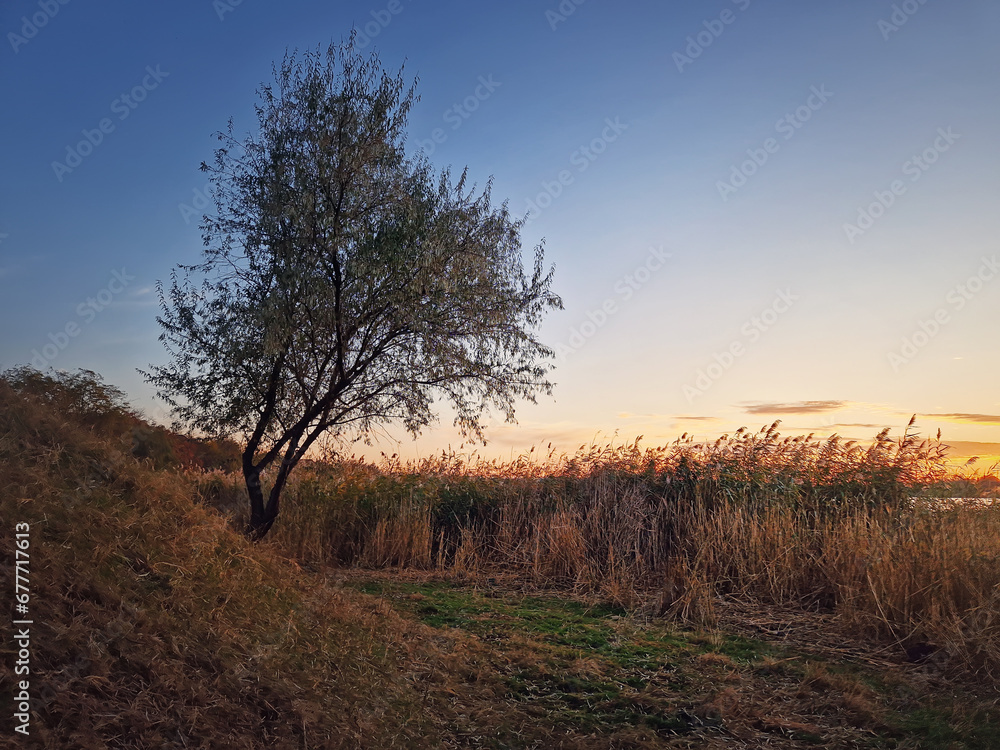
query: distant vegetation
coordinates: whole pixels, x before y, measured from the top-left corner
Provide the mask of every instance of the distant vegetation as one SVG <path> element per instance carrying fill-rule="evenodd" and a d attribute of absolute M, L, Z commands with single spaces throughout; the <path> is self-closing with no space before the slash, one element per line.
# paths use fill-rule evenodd
<path fill-rule="evenodd" d="M 238 471 L 240 465 L 241 448 L 235 441 L 197 438 L 182 435 L 150 422 L 128 404 L 127 395 L 115 386 L 105 383 L 97 373 L 85 369 L 74 373 L 55 371 L 44 373 L 29 367 L 20 367 L 4 371 L 0 379 L 16 394 L 50 408 L 74 421 L 103 435 L 114 436 L 121 449 L 137 458 L 147 460 L 156 468 L 188 468 L 206 470 Z"/>

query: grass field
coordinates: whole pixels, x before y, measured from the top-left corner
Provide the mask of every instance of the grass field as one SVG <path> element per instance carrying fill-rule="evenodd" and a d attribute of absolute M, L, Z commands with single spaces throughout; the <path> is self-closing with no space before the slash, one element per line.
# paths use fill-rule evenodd
<path fill-rule="evenodd" d="M 936 509 L 908 498 L 996 493 L 989 476 L 958 479 L 939 473 L 937 444 L 884 439 L 866 447 L 782 439 L 774 429 L 732 436 L 707 447 L 685 442 L 647 452 L 636 445 L 506 464 L 478 464 L 448 456 L 416 466 L 344 463 L 301 467 L 273 536 L 254 546 L 237 533 L 243 501 L 238 478 L 222 470 L 186 469 L 151 448 L 153 428 L 130 421 L 97 382 L 8 379 L 0 385 L 0 515 L 31 527 L 32 742 L 39 747 L 383 748 L 402 747 L 564 748 L 741 747 L 993 748 L 1000 746 L 1000 693 L 997 689 L 1000 603 L 1000 507 Z M 12 579 L 13 537 L 2 534 L 5 580 Z M 0 673 L 3 695 L 15 686 L 8 649 Z"/>

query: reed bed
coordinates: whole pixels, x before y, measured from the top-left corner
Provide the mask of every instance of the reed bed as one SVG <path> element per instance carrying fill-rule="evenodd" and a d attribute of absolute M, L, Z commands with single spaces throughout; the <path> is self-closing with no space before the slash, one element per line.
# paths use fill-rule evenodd
<path fill-rule="evenodd" d="M 777 423 L 755 433 L 743 430 L 704 445 L 685 437 L 665 447 L 583 445 L 574 455 L 531 452 L 506 463 L 448 453 L 413 463 L 386 456 L 378 465 L 355 460 L 309 464 L 295 477 L 272 541 L 289 554 L 310 563 L 450 571 L 458 575 L 520 577 L 537 585 L 592 592 L 618 604 L 705 625 L 715 623 L 718 603 L 726 597 L 834 612 L 862 636 L 882 637 L 907 649 L 936 651 L 972 670 L 1000 671 L 1000 504 L 986 499 L 970 507 L 934 504 L 960 484 L 964 493 L 995 494 L 998 481 L 988 472 L 956 477 L 947 464 L 947 447 L 938 440 L 919 440 L 911 422 L 901 439 L 881 431 L 870 444 L 780 436 Z"/>

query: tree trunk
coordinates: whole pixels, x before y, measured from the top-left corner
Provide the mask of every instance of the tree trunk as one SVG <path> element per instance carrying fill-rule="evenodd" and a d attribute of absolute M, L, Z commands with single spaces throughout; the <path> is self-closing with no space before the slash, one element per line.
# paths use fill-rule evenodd
<path fill-rule="evenodd" d="M 251 541 L 259 541 L 267 534 L 277 517 L 278 506 L 277 495 L 280 491 L 276 486 L 278 493 L 273 490 L 266 506 L 265 505 L 263 491 L 260 479 L 260 467 L 253 465 L 253 455 L 243 454 L 243 472 L 250 503 L 250 517 L 244 533 Z"/>
<path fill-rule="evenodd" d="M 244 458 L 244 477 L 250 501 L 250 519 L 244 534 L 253 541 L 259 541 L 268 533 L 278 516 L 280 504 L 280 495 L 287 481 L 288 476 L 296 462 L 291 456 L 286 456 L 282 463 L 265 506 L 262 486 L 260 480 L 260 469 Z"/>

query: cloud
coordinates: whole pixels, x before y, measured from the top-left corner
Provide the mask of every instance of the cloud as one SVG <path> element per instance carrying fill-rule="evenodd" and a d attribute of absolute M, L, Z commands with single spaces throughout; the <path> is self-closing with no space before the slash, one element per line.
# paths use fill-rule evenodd
<path fill-rule="evenodd" d="M 676 420 L 681 421 L 720 421 L 719 418 L 710 416 L 694 416 L 680 415 L 675 417 Z"/>
<path fill-rule="evenodd" d="M 660 421 L 669 420 L 674 417 L 664 414 L 646 413 L 618 412 L 615 416 L 619 419 L 642 419 L 650 421 Z"/>
<path fill-rule="evenodd" d="M 750 414 L 806 414 L 819 413 L 841 409 L 847 405 L 847 401 L 831 400 L 821 401 L 804 401 L 789 403 L 763 402 L 747 405 L 745 411 Z"/>
<path fill-rule="evenodd" d="M 993 415 L 969 413 L 939 413 L 924 415 L 930 418 L 934 418 L 963 423 L 968 423 L 994 425 L 1000 425 L 1000 415 Z"/>
<path fill-rule="evenodd" d="M 486 434 L 491 448 L 501 447 L 518 451 L 525 450 L 533 446 L 543 446 L 549 443 L 565 447 L 574 447 L 583 443 L 588 444 L 592 441 L 601 442 L 610 442 L 615 436 L 571 422 L 563 421 L 549 424 L 532 421 L 521 421 L 516 424 L 497 423 L 487 426 Z"/>
<path fill-rule="evenodd" d="M 975 455 L 982 457 L 993 457 L 1000 458 L 1000 443 L 990 442 L 956 441 L 942 441 L 951 448 L 951 455 L 954 457 L 966 457 Z"/>

